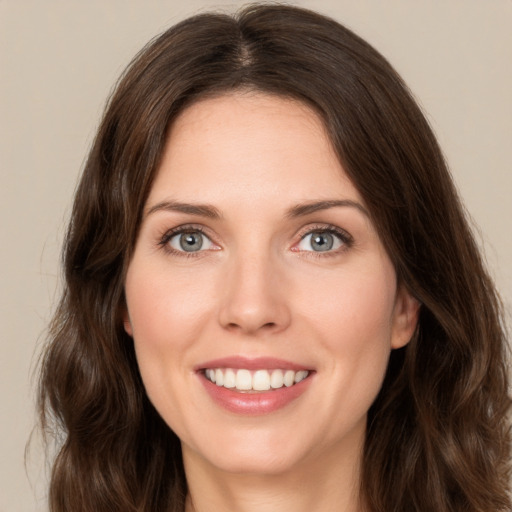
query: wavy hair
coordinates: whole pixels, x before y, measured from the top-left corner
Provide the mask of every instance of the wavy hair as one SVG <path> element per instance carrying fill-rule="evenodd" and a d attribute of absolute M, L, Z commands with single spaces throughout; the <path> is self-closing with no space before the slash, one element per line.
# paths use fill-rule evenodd
<path fill-rule="evenodd" d="M 160 161 L 169 125 L 184 108 L 202 98 L 245 88 L 296 99 L 312 107 L 321 117 L 340 161 L 362 196 L 401 283 L 422 303 L 415 338 L 404 348 L 392 352 L 383 388 L 369 412 L 361 481 L 361 495 L 370 512 L 474 512 L 509 511 L 509 407 L 505 328 L 499 298 L 487 273 L 464 212 L 432 130 L 401 78 L 375 49 L 336 21 L 305 9 L 279 5 L 252 5 L 233 15 L 206 13 L 184 20 L 150 42 L 129 65 L 110 98 L 78 186 L 63 253 L 64 291 L 49 331 L 49 340 L 42 358 L 38 406 L 43 429 L 57 434 L 59 450 L 52 464 L 49 500 L 51 512 L 158 512 L 183 512 L 187 488 L 178 438 L 161 419 L 146 396 L 135 359 L 133 342 L 123 329 L 124 279 L 136 239 L 143 207 Z"/>

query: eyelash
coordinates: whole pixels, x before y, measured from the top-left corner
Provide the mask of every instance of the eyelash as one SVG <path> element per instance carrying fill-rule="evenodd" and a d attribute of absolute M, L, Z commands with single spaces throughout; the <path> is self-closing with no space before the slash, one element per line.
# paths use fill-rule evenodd
<path fill-rule="evenodd" d="M 336 236 L 342 243 L 342 247 L 336 250 L 331 250 L 323 252 L 319 251 L 305 251 L 297 250 L 294 252 L 299 252 L 313 258 L 320 257 L 324 258 L 338 255 L 351 248 L 354 244 L 354 238 L 346 231 L 332 224 L 320 224 L 316 225 L 309 225 L 303 230 L 299 232 L 298 236 L 300 237 L 299 242 L 293 245 L 295 247 L 307 236 L 313 233 L 326 233 Z"/>
<path fill-rule="evenodd" d="M 202 226 L 198 225 L 182 225 L 166 231 L 160 238 L 158 245 L 162 247 L 163 250 L 169 254 L 189 258 L 197 257 L 206 251 L 200 251 L 190 252 L 177 250 L 171 247 L 169 243 L 174 236 L 189 233 L 199 233 L 209 239 L 211 238 L 207 235 L 206 235 Z"/>
<path fill-rule="evenodd" d="M 295 247 L 307 236 L 315 232 L 322 233 L 326 233 L 336 236 L 342 243 L 342 247 L 336 250 L 323 252 L 319 251 L 313 251 L 297 250 L 293 251 L 305 254 L 309 257 L 325 257 L 338 255 L 353 246 L 354 240 L 352 236 L 346 231 L 336 226 L 329 224 L 320 224 L 316 225 L 309 225 L 298 233 L 299 241 L 292 246 Z M 169 243 L 173 237 L 181 234 L 192 233 L 200 233 L 211 241 L 211 239 L 205 232 L 202 226 L 198 225 L 183 225 L 165 231 L 160 237 L 158 244 L 165 251 L 170 254 L 188 258 L 199 257 L 207 251 L 194 251 L 190 252 L 177 250 L 171 247 Z"/>

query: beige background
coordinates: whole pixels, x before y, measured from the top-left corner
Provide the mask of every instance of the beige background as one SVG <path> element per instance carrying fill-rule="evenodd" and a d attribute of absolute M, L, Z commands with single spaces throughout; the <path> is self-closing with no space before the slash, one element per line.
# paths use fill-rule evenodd
<path fill-rule="evenodd" d="M 24 470 L 24 447 L 35 421 L 33 412 L 34 392 L 31 376 L 46 325 L 57 296 L 59 248 L 77 177 L 108 93 L 119 73 L 138 49 L 153 36 L 181 18 L 208 7 L 220 6 L 229 10 L 243 2 L 147 0 L 128 1 L 0 0 L 0 225 L 1 229 L 0 336 L 0 512 L 44 510 L 44 464 L 36 441 L 27 464 L 30 482 Z M 456 182 L 481 235 L 490 266 L 509 308 L 512 301 L 512 241 L 511 237 L 512 197 L 511 147 L 512 143 L 512 0 L 302 0 L 293 3 L 317 9 L 340 20 L 376 46 L 394 64 L 421 102 L 444 148 Z"/>

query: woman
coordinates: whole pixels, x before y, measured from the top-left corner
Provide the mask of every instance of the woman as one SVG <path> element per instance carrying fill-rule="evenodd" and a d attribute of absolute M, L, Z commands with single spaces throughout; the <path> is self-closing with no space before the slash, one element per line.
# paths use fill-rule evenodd
<path fill-rule="evenodd" d="M 207 14 L 188 19 L 159 36 L 140 53 L 123 76 L 108 105 L 77 192 L 65 249 L 65 290 L 52 327 L 41 376 L 40 407 L 44 429 L 54 420 L 64 439 L 53 466 L 50 496 L 52 510 L 194 511 L 215 510 L 477 511 L 508 510 L 509 436 L 505 341 L 499 300 L 481 260 L 435 138 L 423 116 L 396 72 L 373 48 L 334 21 L 298 7 L 250 6 L 234 17 Z"/>

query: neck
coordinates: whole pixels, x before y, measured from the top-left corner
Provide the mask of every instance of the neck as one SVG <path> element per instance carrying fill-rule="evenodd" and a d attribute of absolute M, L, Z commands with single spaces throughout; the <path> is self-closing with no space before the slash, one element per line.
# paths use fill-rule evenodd
<path fill-rule="evenodd" d="M 340 453 L 334 450 L 322 457 L 299 462 L 290 469 L 276 474 L 261 474 L 231 473 L 212 466 L 199 455 L 183 446 L 183 452 L 189 492 L 187 499 L 186 512 L 208 512 L 212 510 L 219 512 L 287 512 L 291 510 L 298 512 L 364 512 L 359 497 L 362 442 L 355 444 L 349 452 Z"/>

